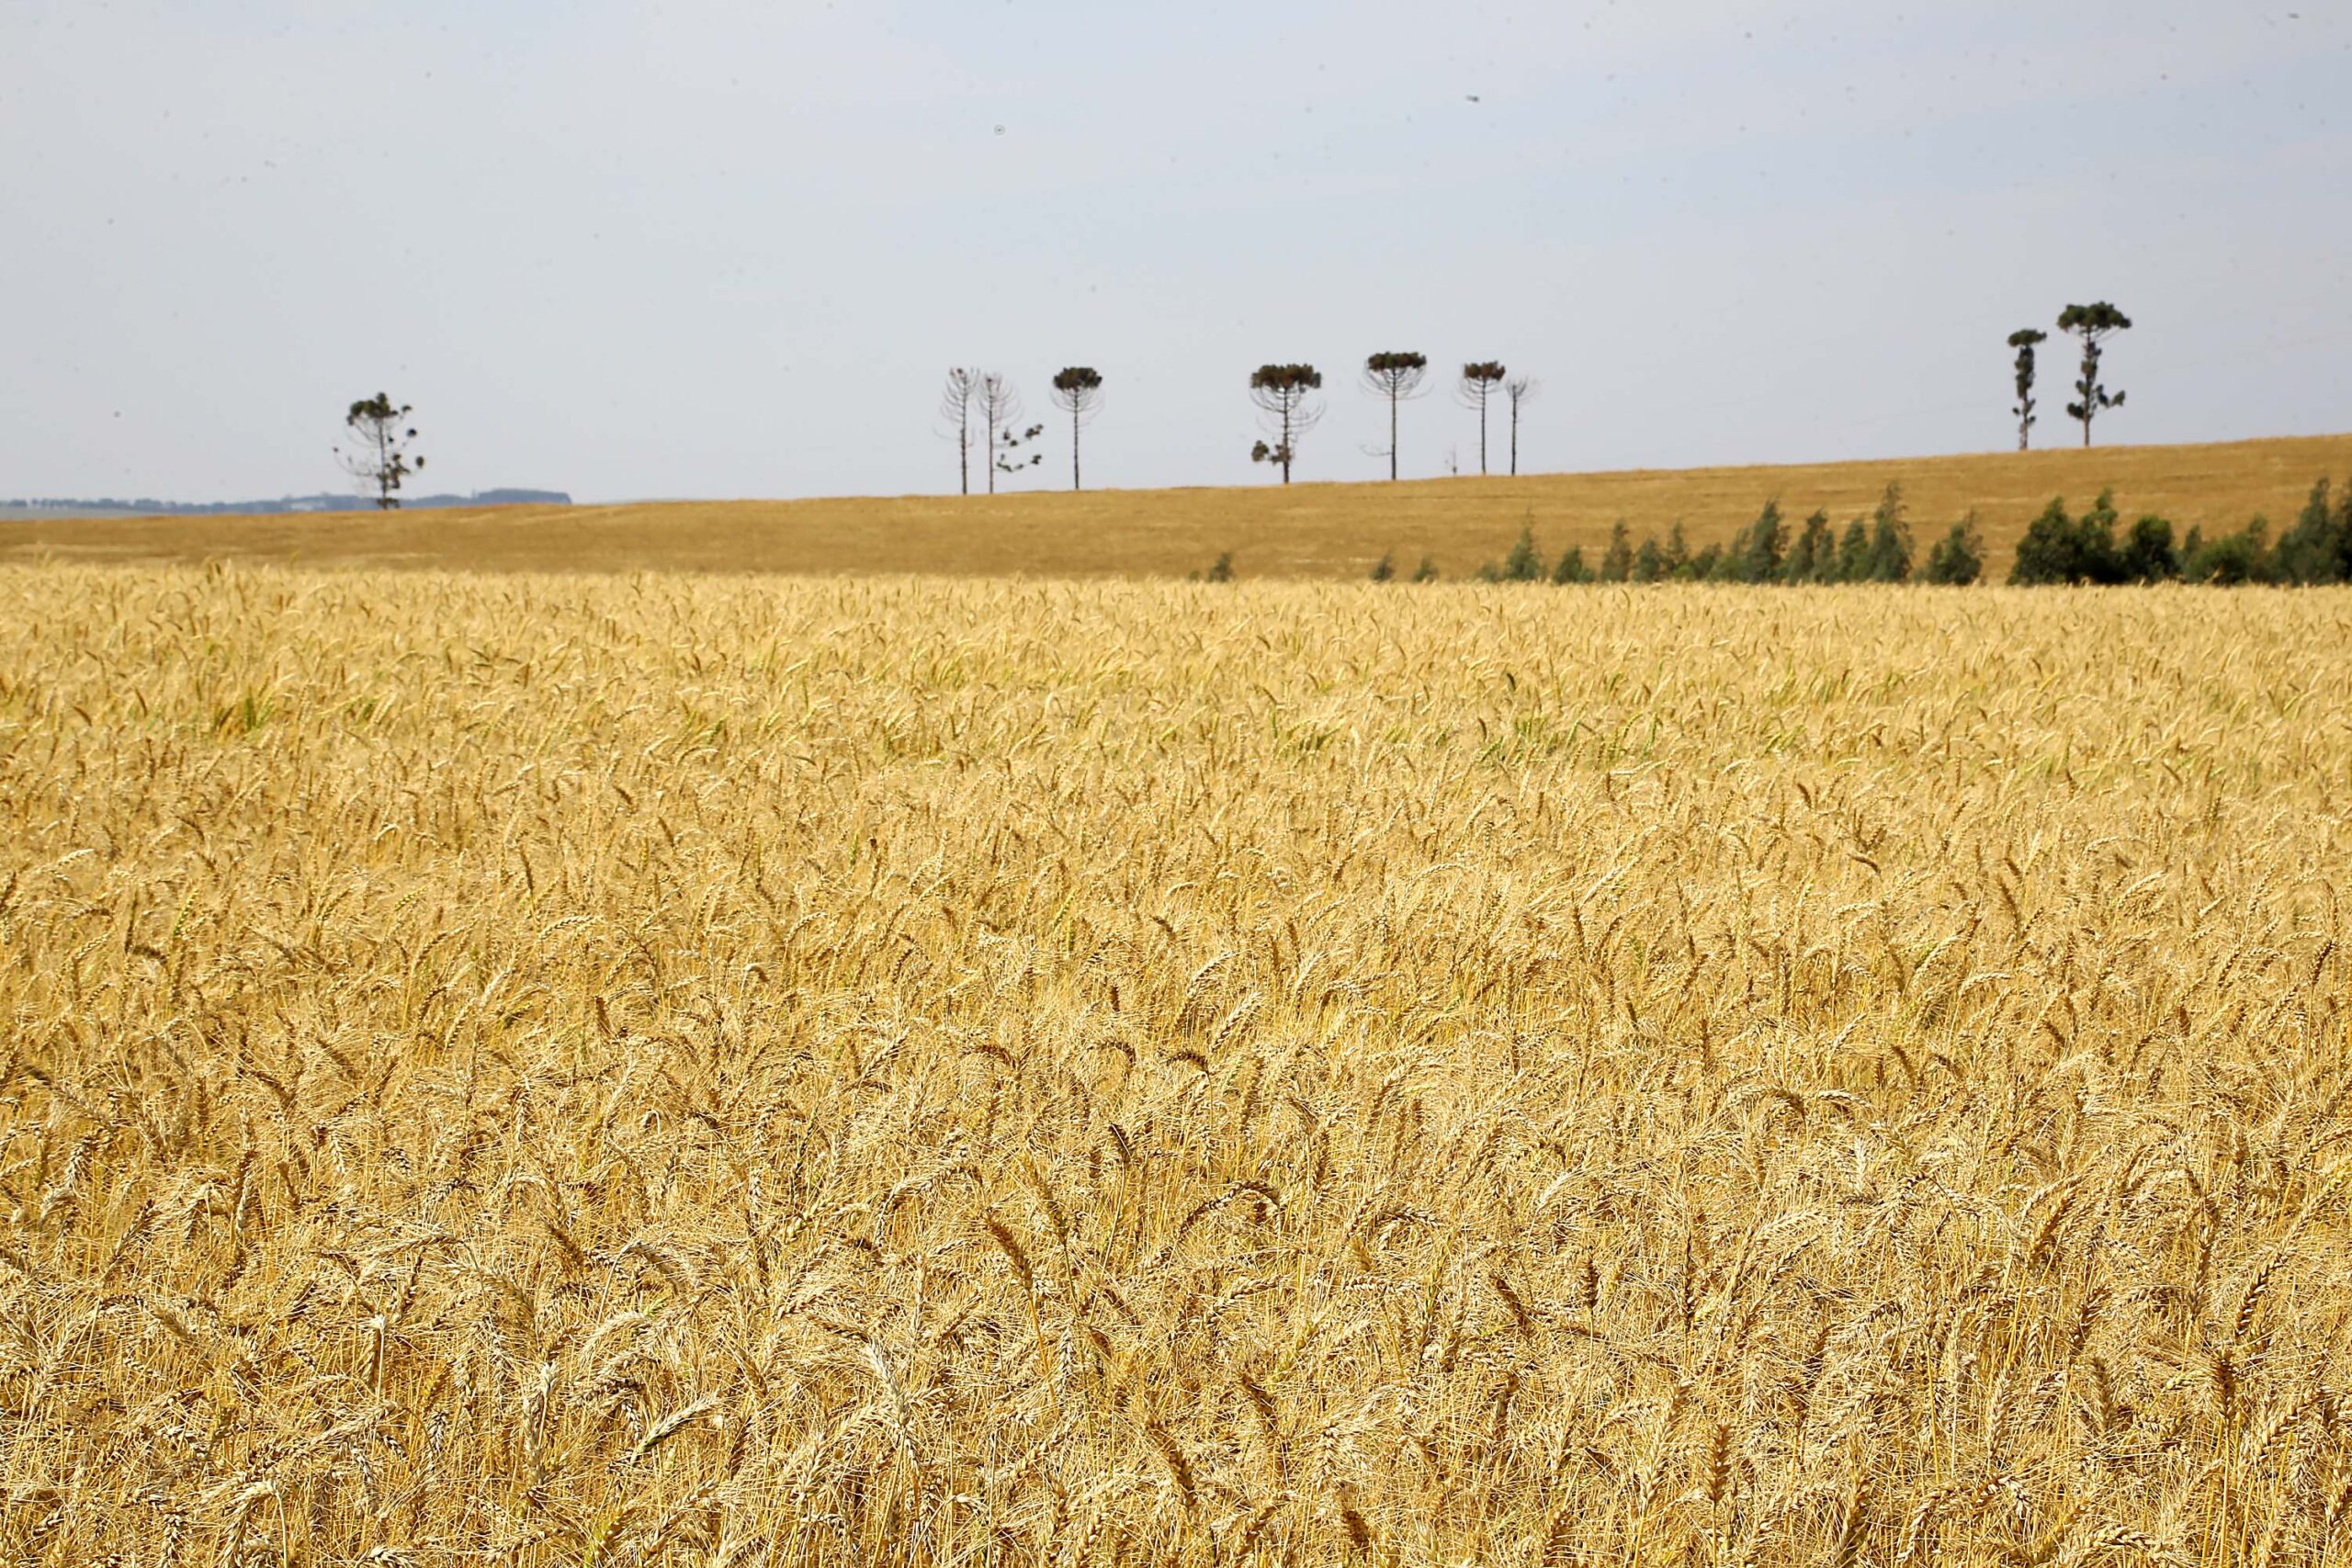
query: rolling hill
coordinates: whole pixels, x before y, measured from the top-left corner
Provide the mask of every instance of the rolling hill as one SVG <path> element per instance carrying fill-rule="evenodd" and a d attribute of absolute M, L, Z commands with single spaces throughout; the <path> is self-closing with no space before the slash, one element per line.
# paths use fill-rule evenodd
<path fill-rule="evenodd" d="M 35 518 L 0 523 L 0 558 L 123 562 L 220 559 L 490 570 L 633 570 L 1118 577 L 1183 576 L 1229 549 L 1243 578 L 1360 579 L 1385 551 L 1407 572 L 1427 553 L 1449 580 L 1502 555 L 1526 522 L 1548 553 L 1577 543 L 1595 553 L 1621 517 L 1638 537 L 1681 521 L 1693 547 L 1727 537 L 1774 497 L 1792 522 L 1821 507 L 1838 524 L 1869 509 L 1890 481 L 1903 484 L 1919 551 L 1973 509 L 1986 542 L 1988 574 L 1998 580 L 2026 524 L 2055 494 L 2080 508 L 2110 485 L 2127 520 L 2153 511 L 2187 528 L 2235 528 L 2258 513 L 2289 523 L 2315 479 L 2352 479 L 2352 434 L 2220 444 L 2078 448 L 1807 465 L 1710 468 L 1369 483 L 878 498 L 460 508 L 390 513 L 129 519 Z"/>

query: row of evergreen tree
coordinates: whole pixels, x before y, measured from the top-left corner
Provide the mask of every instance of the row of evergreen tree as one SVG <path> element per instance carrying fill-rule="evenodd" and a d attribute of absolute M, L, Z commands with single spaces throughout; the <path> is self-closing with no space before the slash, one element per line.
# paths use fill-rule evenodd
<path fill-rule="evenodd" d="M 1729 540 L 1691 550 L 1678 521 L 1662 539 L 1651 533 L 1635 546 L 1626 524 L 1619 521 L 1598 561 L 1589 560 L 1582 546 L 1571 547 L 1555 561 L 1547 560 L 1535 545 L 1531 519 L 1504 559 L 1481 566 L 1476 576 L 1486 581 L 1579 583 L 1687 581 L 1761 584 L 1905 582 L 1915 575 L 1915 548 L 1899 485 L 1890 485 L 1871 513 L 1837 529 L 1826 512 L 1817 510 L 1798 525 L 1790 525 L 1777 500 L 1768 501 L 1758 516 Z M 1981 576 L 1983 553 L 1973 517 L 1956 525 L 1932 548 L 1923 576 L 1925 581 L 1965 584 Z M 1394 567 L 1385 559 L 1374 579 L 1385 580 Z"/>
<path fill-rule="evenodd" d="M 2054 498 L 2020 540 L 2009 582 L 2026 584 L 2080 583 L 2114 584 L 2179 581 L 2220 584 L 2324 585 L 2352 581 L 2352 484 L 2333 499 L 2327 479 L 2315 482 L 2295 524 L 2273 541 L 2267 520 L 2258 516 L 2240 530 L 2208 538 L 2195 526 L 2177 543 L 2173 525 L 2162 516 L 2143 515 L 2119 537 L 2120 518 L 2111 491 L 2103 491 L 2093 508 L 2077 518 L 2069 516 L 2062 500 Z"/>
<path fill-rule="evenodd" d="M 1798 585 L 1866 582 L 1968 585 L 1984 575 L 1984 548 L 1973 513 L 1951 527 L 1915 568 L 1915 548 L 1900 485 L 1889 485 L 1872 512 L 1838 528 L 1819 509 L 1792 527 L 1774 499 L 1728 542 L 1690 549 L 1679 523 L 1636 544 L 1622 520 L 1596 562 L 1577 545 L 1550 559 L 1536 547 L 1531 516 L 1508 555 L 1477 569 L 1478 580 L 1496 582 L 1634 583 L 1674 581 Z M 2198 527 L 2178 541 L 2168 519 L 2145 514 L 2123 534 L 2111 491 L 2079 518 L 2069 516 L 2063 498 L 2053 498 L 2020 542 L 2007 581 L 2013 584 L 2117 584 L 2179 581 L 2229 585 L 2245 583 L 2319 584 L 2352 582 L 2352 485 L 2333 499 L 2329 480 L 2317 481 L 2296 524 L 2274 542 L 2261 516 L 2240 530 L 2208 539 Z M 1375 582 L 1398 577 L 1395 558 L 1385 555 L 1370 574 Z M 1440 573 L 1426 556 L 1409 581 L 1433 581 Z"/>

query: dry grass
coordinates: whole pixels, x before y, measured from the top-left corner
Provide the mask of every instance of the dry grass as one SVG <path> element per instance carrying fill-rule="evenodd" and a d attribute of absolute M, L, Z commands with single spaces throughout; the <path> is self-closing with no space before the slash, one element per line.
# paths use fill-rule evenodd
<path fill-rule="evenodd" d="M 557 579 L 0 568 L 0 1550 L 46 1563 L 2039 1563 L 2352 1562 L 2346 868 L 2352 863 L 2352 594 L 2159 592 L 1591 591 Z"/>
<path fill-rule="evenodd" d="M 200 562 L 211 558 L 302 564 L 501 570 L 673 570 L 1180 578 L 1230 550 L 1242 577 L 1362 580 L 1385 550 L 1408 573 L 1426 552 L 1448 577 L 1462 578 L 1506 552 L 1527 518 L 1549 553 L 1581 543 L 1595 562 L 1615 520 L 1662 536 L 1679 518 L 1693 547 L 1726 539 L 1775 496 L 1796 522 L 1818 505 L 1841 523 L 1868 511 L 1890 480 L 1905 484 L 1920 555 L 1971 508 L 1978 511 L 1994 577 L 2006 574 L 2017 538 L 2052 496 L 2064 493 L 2078 511 L 2111 484 L 2128 521 L 2150 510 L 2210 533 L 2236 530 L 2258 512 L 2286 526 L 2318 478 L 2352 479 L 2352 434 L 2200 446 L 2079 448 L 1838 464 L 1345 484 L 955 497 L 679 503 L 237 519 L 0 521 L 0 558 Z"/>

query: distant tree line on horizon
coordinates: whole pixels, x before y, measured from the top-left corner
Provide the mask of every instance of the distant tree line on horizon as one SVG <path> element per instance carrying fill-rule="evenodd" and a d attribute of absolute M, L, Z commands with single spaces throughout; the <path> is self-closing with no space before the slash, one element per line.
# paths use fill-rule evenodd
<path fill-rule="evenodd" d="M 959 494 L 971 494 L 973 458 L 978 457 L 988 493 L 996 493 L 998 478 L 1041 467 L 1044 423 L 1021 424 L 1024 411 L 1020 392 L 1004 373 L 973 367 L 951 367 L 944 377 L 937 409 L 957 450 Z M 334 455 L 380 509 L 399 508 L 405 480 L 426 466 L 413 449 L 419 432 L 407 423 L 413 409 L 380 392 L 350 404 L 345 421 L 354 444 Z M 1250 373 L 1247 387 L 1266 436 L 1254 442 L 1250 457 L 1278 468 L 1283 485 L 1291 482 L 1301 440 L 1324 416 L 1322 372 L 1311 363 L 1266 363 Z M 2080 370 L 2067 414 L 2080 423 L 2086 448 L 2098 413 L 2124 405 L 2126 393 L 2105 387 L 2100 371 L 2107 338 L 2133 325 L 2129 317 L 2109 301 L 2067 305 L 2057 316 L 2056 328 L 2082 342 Z M 1464 362 L 1454 386 L 1459 401 L 1477 414 L 1479 474 L 1488 474 L 1489 414 L 1498 395 L 1508 409 L 1509 474 L 1518 475 L 1521 412 L 1541 386 L 1532 377 L 1513 377 L 1499 359 Z M 1419 350 L 1386 350 L 1368 355 L 1359 374 L 1363 390 L 1388 404 L 1388 444 L 1371 454 L 1387 458 L 1390 481 L 1400 478 L 1401 406 L 1425 393 L 1430 359 Z M 1081 434 L 1103 405 L 1104 378 L 1093 366 L 1069 366 L 1051 378 L 1051 397 L 1070 421 L 1072 491 L 1082 490 Z M 2030 327 L 2010 333 L 2019 450 L 2028 449 L 2036 415 L 2037 350 L 2050 334 Z M 1808 518 L 1806 532 L 1790 550 L 1811 569 L 1814 525 L 1826 521 Z M 1661 567 L 1671 576 L 1700 571 L 1697 557 L 1686 555 L 1678 566 Z M 1777 534 L 1758 533 L 1750 547 L 1767 551 Z M 1672 541 L 1657 551 L 1661 564 L 1676 559 Z M 1831 553 L 1844 571 L 1846 536 Z M 1715 560 L 1704 571 L 1743 570 Z"/>
<path fill-rule="evenodd" d="M 1037 465 L 1042 457 L 1016 450 L 1037 437 L 1042 427 L 1030 427 L 1016 439 L 999 434 L 1019 419 L 1019 396 L 1001 374 L 967 367 L 950 368 L 939 405 L 959 456 L 959 492 L 969 495 L 974 419 L 981 423 L 980 451 L 986 463 L 989 493 L 995 493 L 995 475 Z M 1262 434 L 1250 448 L 1251 462 L 1269 464 L 1290 484 L 1302 439 L 1319 423 L 1327 410 L 1319 396 L 1325 376 L 1311 362 L 1267 363 L 1250 373 L 1247 390 L 1260 412 Z M 2081 425 L 2083 445 L 2089 447 L 2098 414 L 2125 405 L 2126 392 L 2108 389 L 2101 376 L 2107 340 L 2133 325 L 2130 318 L 2109 301 L 2064 306 L 2056 318 L 2056 328 L 2082 344 L 2078 377 L 2065 413 Z M 1458 400 L 1478 415 L 1478 473 L 1488 470 L 1489 411 L 1498 395 L 1508 408 L 1509 474 L 1518 474 L 1521 412 L 1541 386 L 1532 377 L 1512 377 L 1501 360 L 1465 361 L 1454 384 Z M 1387 350 L 1368 355 L 1359 374 L 1363 390 L 1387 404 L 1387 444 L 1367 451 L 1387 460 L 1389 480 L 1399 479 L 1401 405 L 1426 393 L 1430 361 L 1419 350 Z M 1072 490 L 1083 488 L 1079 459 L 1081 428 L 1101 407 L 1103 378 L 1092 367 L 1069 367 L 1054 377 L 1056 405 L 1071 414 Z M 2051 334 L 2035 327 L 2009 333 L 2007 344 L 2017 352 L 2013 366 L 2018 450 L 2029 450 L 2037 412 L 2038 348 Z"/>
<path fill-rule="evenodd" d="M 66 514 L 83 513 L 148 516 L 272 515 L 361 511 L 379 507 L 377 496 L 325 492 L 226 502 L 193 502 L 151 498 L 66 498 L 61 497 L 0 498 L 0 510 Z M 399 504 L 409 509 L 440 509 L 511 505 L 571 505 L 572 497 L 566 491 L 517 488 L 496 488 L 460 494 L 452 492 L 401 498 Z"/>
<path fill-rule="evenodd" d="M 1044 433 L 1042 424 L 1016 430 L 1023 411 L 1019 392 L 1002 373 L 971 367 L 950 367 L 937 402 L 944 437 L 956 445 L 959 494 L 970 495 L 974 456 L 981 461 L 987 493 L 996 493 L 996 475 L 1016 473 L 1042 464 L 1042 455 L 1026 449 Z M 1248 392 L 1261 414 L 1264 435 L 1250 449 L 1251 461 L 1274 466 L 1288 485 L 1301 439 L 1319 423 L 1327 409 L 1317 396 L 1325 381 L 1320 369 L 1308 363 L 1267 363 L 1250 374 Z M 1489 410 L 1498 395 L 1507 408 L 1509 473 L 1518 474 L 1521 412 L 1541 385 L 1533 377 L 1512 377 L 1500 360 L 1465 362 L 1456 384 L 1458 399 L 1477 414 L 1479 473 L 1488 472 Z M 1391 481 L 1398 478 L 1400 408 L 1424 393 L 1429 359 L 1419 351 L 1384 351 L 1369 355 L 1360 375 L 1365 390 L 1388 403 L 1389 444 L 1372 455 L 1387 458 Z M 1102 407 L 1104 378 L 1091 366 L 1065 367 L 1051 379 L 1053 401 L 1070 420 L 1072 491 L 1082 490 L 1081 445 L 1083 429 Z"/>
<path fill-rule="evenodd" d="M 1579 544 L 1550 558 L 1537 547 L 1532 516 L 1504 558 L 1481 565 L 1474 578 L 1487 582 L 1556 584 L 1690 582 L 1788 586 L 1917 581 L 1963 587 L 1983 577 L 1984 551 L 1973 512 L 1949 529 L 1915 571 L 1915 547 L 1899 484 L 1890 484 L 1871 513 L 1836 529 L 1823 509 L 1792 528 L 1776 497 L 1728 541 L 1691 549 L 1678 521 L 1662 539 L 1653 532 L 1635 545 L 1627 524 L 1619 520 L 1596 562 Z M 2069 515 L 2063 498 L 2053 498 L 2020 539 L 2007 581 L 2010 585 L 2188 583 L 2322 586 L 2352 582 L 2352 483 L 2339 493 L 2325 478 L 2315 482 L 2295 524 L 2274 541 L 2260 515 L 2237 531 L 2207 537 L 2199 526 L 2178 539 L 2170 520 L 2147 513 L 2125 532 L 2110 490 L 2079 518 Z M 1385 552 L 1369 574 L 1375 583 L 1396 581 L 1399 564 Z M 1426 583 L 1441 577 L 1433 558 L 1425 555 L 1408 581 Z M 1236 573 L 1227 551 L 1207 580 L 1230 581 Z"/>
<path fill-rule="evenodd" d="M 1792 526 L 1775 497 L 1729 540 L 1691 549 L 1678 520 L 1662 539 L 1653 532 L 1635 545 L 1626 522 L 1617 521 L 1598 561 L 1589 561 L 1580 544 L 1548 561 L 1535 545 L 1532 517 L 1505 558 L 1482 565 L 1475 576 L 1494 582 L 1609 583 L 1702 582 L 1789 585 L 1908 581 L 1914 576 L 1914 547 L 1900 484 L 1889 484 L 1871 515 L 1853 519 L 1840 532 L 1824 509 Z M 1972 583 L 1982 574 L 1982 549 L 1972 513 L 1934 547 L 1923 580 L 1941 583 Z M 1374 581 L 1390 581 L 1395 561 L 1385 557 L 1372 573 Z M 1426 558 L 1412 580 L 1426 582 L 1437 575 Z"/>
<path fill-rule="evenodd" d="M 996 493 L 997 479 L 1042 466 L 1044 423 L 1020 424 L 1024 412 L 1019 391 L 1002 372 L 956 366 L 947 371 L 937 405 L 958 454 L 959 493 L 970 494 L 972 458 L 978 457 L 989 494 Z M 420 432 L 407 422 L 413 410 L 380 392 L 350 403 L 345 419 L 351 446 L 335 447 L 336 459 L 380 510 L 399 509 L 405 482 L 427 465 L 414 448 Z M 1312 363 L 1269 363 L 1251 372 L 1247 386 L 1266 435 L 1251 446 L 1251 460 L 1274 466 L 1290 484 L 1300 442 L 1323 418 L 1322 373 Z M 2083 356 L 2067 415 L 2080 423 L 2086 448 L 2098 413 L 2124 405 L 2126 395 L 2103 385 L 2101 367 L 2106 339 L 2132 326 L 2131 319 L 2109 301 L 2068 305 L 2057 315 L 2056 328 L 2081 340 Z M 1521 411 L 1541 386 L 1532 377 L 1512 377 L 1501 360 L 1465 361 L 1454 384 L 1459 400 L 1477 414 L 1479 473 L 1488 473 L 1489 412 L 1498 394 L 1508 409 L 1509 474 L 1518 475 Z M 1424 394 L 1430 360 L 1418 350 L 1388 350 L 1368 355 L 1359 375 L 1364 390 L 1388 404 L 1388 442 L 1371 455 L 1386 457 L 1391 482 L 1399 479 L 1401 405 Z M 1103 404 L 1104 377 L 1093 367 L 1069 366 L 1051 378 L 1053 402 L 1070 420 L 1072 490 L 1082 490 L 1081 434 Z M 2050 334 L 2028 327 L 2008 334 L 2007 344 L 2017 351 L 2013 367 L 2019 450 L 2028 449 L 2036 415 L 2037 349 Z M 1790 555 L 1812 562 L 1806 547 L 1820 519 L 1812 519 Z M 1779 523 L 1756 535 L 1748 547 L 1768 553 Z M 1700 557 L 1686 554 L 1668 575 L 1698 573 Z M 31 506 L 112 506 L 115 502 L 31 502 Z M 1672 541 L 1657 551 L 1661 564 L 1677 558 Z M 1833 554 L 1843 571 L 1847 539 L 1841 536 Z M 1718 558 L 1704 572 L 1736 570 Z"/>
<path fill-rule="evenodd" d="M 2092 509 L 2079 517 L 2069 517 L 2062 499 L 2052 499 L 2019 541 L 2010 583 L 2126 584 L 2176 581 L 2228 585 L 2321 586 L 2352 582 L 2352 483 L 2335 495 L 2328 479 L 2315 481 L 2295 523 L 2273 542 L 2267 519 L 2259 515 L 2239 530 L 2208 538 L 2195 526 L 2176 545 L 2173 524 L 2158 515 L 2143 515 L 2119 538 L 2120 517 L 2110 491 L 2103 491 Z"/>

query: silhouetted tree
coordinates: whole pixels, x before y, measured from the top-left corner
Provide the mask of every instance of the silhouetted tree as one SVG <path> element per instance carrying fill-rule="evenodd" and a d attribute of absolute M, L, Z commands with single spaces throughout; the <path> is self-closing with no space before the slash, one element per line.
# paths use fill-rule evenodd
<path fill-rule="evenodd" d="M 1310 364 L 1266 364 L 1252 372 L 1250 381 L 1250 397 L 1271 423 L 1267 428 L 1278 437 L 1273 446 L 1261 440 L 1252 447 L 1251 459 L 1279 466 L 1284 485 L 1289 484 L 1299 437 L 1319 422 L 1323 408 L 1312 400 L 1312 393 L 1322 387 L 1322 375 Z"/>
<path fill-rule="evenodd" d="M 1459 385 L 1460 394 L 1464 404 L 1475 409 L 1479 416 L 1480 473 L 1487 473 L 1487 410 L 1494 389 L 1506 377 L 1506 367 L 1498 361 L 1466 363 L 1463 369 Z"/>
<path fill-rule="evenodd" d="M 1384 583 L 1393 581 L 1396 571 L 1392 552 L 1385 552 L 1369 573 L 1369 581 Z"/>
<path fill-rule="evenodd" d="M 1655 535 L 1646 535 L 1635 552 L 1629 580 L 1635 582 L 1651 583 L 1658 581 L 1666 575 L 1665 555 Z"/>
<path fill-rule="evenodd" d="M 372 398 L 353 401 L 346 413 L 346 425 L 353 433 L 353 446 L 334 448 L 340 464 L 366 489 L 373 489 L 379 509 L 398 509 L 403 479 L 426 467 L 423 456 L 411 457 L 409 448 L 419 434 L 405 423 L 413 411 L 412 405 L 395 405 L 380 391 Z"/>
<path fill-rule="evenodd" d="M 1070 367 L 1059 371 L 1052 380 L 1052 398 L 1057 407 L 1070 415 L 1072 441 L 1072 479 L 1074 491 L 1081 489 L 1080 455 L 1080 431 L 1083 424 L 1091 420 L 1101 405 L 1102 379 L 1099 373 L 1090 367 Z"/>
<path fill-rule="evenodd" d="M 1520 418 L 1522 404 L 1535 397 L 1541 383 L 1533 378 L 1521 376 L 1508 378 L 1502 383 L 1508 404 L 1510 423 L 1510 472 L 1515 476 L 1518 470 Z"/>
<path fill-rule="evenodd" d="M 1590 581 L 1591 575 L 1585 560 L 1581 546 L 1572 546 L 1564 551 L 1554 570 L 1551 578 L 1552 583 L 1563 585 L 1583 583 Z"/>
<path fill-rule="evenodd" d="M 1390 402 L 1390 440 L 1386 455 L 1390 462 L 1392 482 L 1398 478 L 1398 405 L 1403 400 L 1420 396 L 1427 369 L 1426 355 L 1413 351 L 1390 351 L 1372 354 L 1366 360 L 1363 377 L 1365 388 Z"/>
<path fill-rule="evenodd" d="M 1010 453 L 1000 451 L 1000 431 L 1007 433 L 1022 413 L 1021 398 L 1007 378 L 996 372 L 980 372 L 974 378 L 972 396 L 984 425 L 989 459 L 989 494 L 996 493 L 995 473 L 1014 471 L 1005 464 Z M 1017 438 L 1011 445 L 1014 448 L 1035 436 L 1043 427 L 1033 427 L 1024 437 Z"/>
<path fill-rule="evenodd" d="M 2103 340 L 2113 333 L 2132 328 L 2132 321 L 2110 303 L 2103 301 L 2089 305 L 2071 304 L 2060 315 L 2056 322 L 2061 331 L 2077 335 L 2083 343 L 2081 378 L 2075 386 L 2079 400 L 2067 406 L 2067 414 L 2082 423 L 2085 447 L 2090 446 L 2093 419 L 2099 411 L 2124 406 L 2125 393 L 2119 391 L 2110 395 L 2098 380 Z"/>
<path fill-rule="evenodd" d="M 965 367 L 951 367 L 946 375 L 939 403 L 939 412 L 952 428 L 953 438 L 957 441 L 959 456 L 959 494 L 969 495 L 968 468 L 971 445 L 969 428 L 972 411 L 978 390 L 980 371 Z"/>
<path fill-rule="evenodd" d="M 2037 329 L 2027 328 L 2014 332 L 2007 339 L 2007 344 L 2018 351 L 2015 362 L 2015 389 L 2018 401 L 2011 412 L 2018 418 L 2018 450 L 2030 449 L 2030 432 L 2036 421 L 2034 389 L 2037 369 L 2036 346 L 2045 341 L 2048 334 Z"/>

